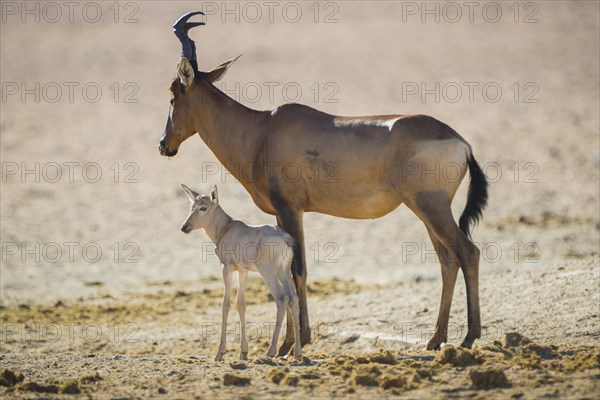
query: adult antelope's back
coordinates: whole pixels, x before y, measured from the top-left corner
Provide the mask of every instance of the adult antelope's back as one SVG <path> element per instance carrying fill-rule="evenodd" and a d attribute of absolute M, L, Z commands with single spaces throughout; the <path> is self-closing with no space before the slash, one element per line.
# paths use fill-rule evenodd
<path fill-rule="evenodd" d="M 310 211 L 348 218 L 363 219 L 383 216 L 404 203 L 423 221 L 441 262 L 443 283 L 442 296 L 435 334 L 428 344 L 428 349 L 437 348 L 447 340 L 447 329 L 451 303 L 458 270 L 462 269 L 466 281 L 468 310 L 468 332 L 462 344 L 468 347 L 481 335 L 478 285 L 479 251 L 470 239 L 470 226 L 481 218 L 487 199 L 487 181 L 474 156 L 471 146 L 449 126 L 431 117 L 420 115 L 395 115 L 352 117 L 335 116 L 298 104 L 284 105 L 272 111 L 258 111 L 245 107 L 218 90 L 213 83 L 224 75 L 236 58 L 222 64 L 208 72 L 201 72 L 198 67 L 194 42 L 188 36 L 188 29 L 204 24 L 187 22 L 197 12 L 184 15 L 173 26 L 182 46 L 182 55 L 178 68 L 178 76 L 171 84 L 171 105 L 165 130 L 160 140 L 159 151 L 163 156 L 174 156 L 184 140 L 198 133 L 224 166 L 240 181 L 260 209 L 276 216 L 278 224 L 293 236 L 297 244 L 292 269 L 300 301 L 301 339 L 303 345 L 311 341 L 306 299 L 306 281 L 307 275 L 303 229 L 303 213 Z M 471 178 L 467 203 L 458 226 L 451 213 L 451 202 L 468 169 Z M 286 340 L 278 353 L 287 354 L 294 340 L 289 323 Z M 289 165 L 296 167 L 294 175 L 290 174 Z M 431 173 L 431 171 L 452 171 L 452 173 Z"/>

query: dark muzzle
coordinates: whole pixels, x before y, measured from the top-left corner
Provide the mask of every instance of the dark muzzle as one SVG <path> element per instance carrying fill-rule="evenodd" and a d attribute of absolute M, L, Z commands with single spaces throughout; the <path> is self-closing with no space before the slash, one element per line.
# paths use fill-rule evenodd
<path fill-rule="evenodd" d="M 162 156 L 164 156 L 171 157 L 176 155 L 178 151 L 177 149 L 173 150 L 169 150 L 167 147 L 165 142 L 164 139 L 159 142 L 159 151 Z"/>

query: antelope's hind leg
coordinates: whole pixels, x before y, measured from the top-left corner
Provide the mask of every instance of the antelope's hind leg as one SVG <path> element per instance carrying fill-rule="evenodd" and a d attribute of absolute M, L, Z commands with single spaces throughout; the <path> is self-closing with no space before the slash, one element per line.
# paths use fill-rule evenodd
<path fill-rule="evenodd" d="M 459 267 L 455 260 L 451 257 L 446 249 L 428 227 L 428 232 L 433 245 L 441 265 L 442 283 L 443 283 L 442 292 L 435 334 L 428 343 L 427 350 L 439 350 L 442 344 L 447 342 L 448 338 L 448 328 L 449 318 L 454 290 Z"/>
<path fill-rule="evenodd" d="M 481 337 L 481 327 L 478 282 L 479 260 L 480 251 L 460 229 L 453 218 L 449 200 L 444 192 L 423 192 L 416 195 L 412 201 L 405 203 L 423 221 L 429 232 L 437 252 L 441 255 L 443 285 L 441 302 L 436 332 L 426 348 L 431 349 L 438 348 L 447 338 L 447 332 L 449 315 L 458 266 L 462 269 L 466 285 L 468 313 L 468 333 L 461 346 L 470 348 L 475 340 Z"/>

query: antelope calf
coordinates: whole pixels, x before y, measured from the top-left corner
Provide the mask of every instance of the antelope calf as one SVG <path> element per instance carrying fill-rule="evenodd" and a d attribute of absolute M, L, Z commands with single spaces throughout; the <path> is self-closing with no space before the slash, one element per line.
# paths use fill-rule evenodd
<path fill-rule="evenodd" d="M 237 304 L 241 328 L 241 348 L 240 359 L 247 360 L 248 346 L 245 329 L 245 312 L 246 308 L 245 293 L 248 271 L 259 272 L 267 285 L 276 303 L 277 309 L 276 323 L 273 335 L 272 343 L 267 353 L 271 358 L 276 355 L 278 339 L 286 310 L 291 309 L 296 338 L 294 354 L 297 358 L 302 356 L 300 337 L 299 308 L 298 297 L 291 279 L 291 268 L 294 239 L 280 227 L 268 225 L 251 226 L 242 221 L 233 219 L 219 206 L 217 187 L 212 190 L 209 196 L 201 195 L 182 185 L 184 191 L 191 201 L 190 214 L 180 229 L 185 233 L 202 228 L 216 246 L 215 252 L 222 264 L 222 271 L 224 283 L 224 295 L 222 309 L 221 341 L 215 360 L 220 362 L 226 351 L 226 331 L 228 315 L 230 310 L 231 284 L 233 271 L 238 271 L 239 284 Z"/>

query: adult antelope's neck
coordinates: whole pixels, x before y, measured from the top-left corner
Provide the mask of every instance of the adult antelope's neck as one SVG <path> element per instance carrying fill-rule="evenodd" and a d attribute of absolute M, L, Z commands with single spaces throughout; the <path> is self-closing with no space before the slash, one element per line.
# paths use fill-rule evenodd
<path fill-rule="evenodd" d="M 212 84 L 202 81 L 202 88 L 197 95 L 196 127 L 203 140 L 227 170 L 239 181 L 244 181 L 243 170 L 253 163 L 265 131 L 265 122 L 270 113 L 253 110 L 239 103 L 222 92 Z"/>

